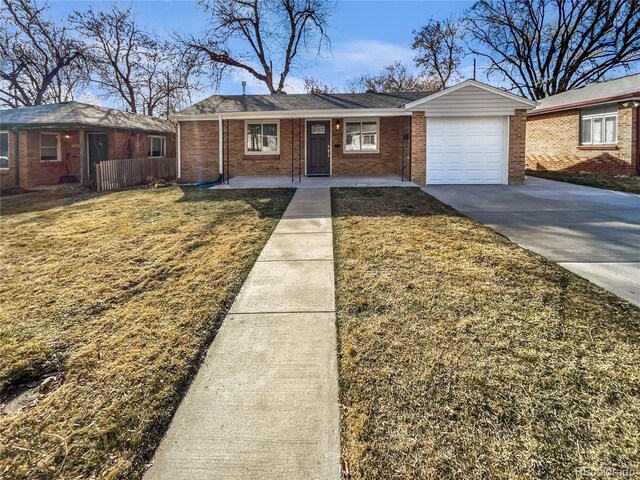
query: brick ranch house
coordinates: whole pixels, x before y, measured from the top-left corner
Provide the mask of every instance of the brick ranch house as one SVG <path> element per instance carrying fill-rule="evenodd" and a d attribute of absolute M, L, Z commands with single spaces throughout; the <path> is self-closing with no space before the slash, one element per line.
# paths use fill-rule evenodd
<path fill-rule="evenodd" d="M 549 97 L 540 101 L 537 107 L 528 114 L 527 123 L 526 162 L 529 169 L 550 170 L 581 171 L 606 175 L 638 175 L 640 171 L 640 122 L 638 118 L 640 103 L 640 74 L 637 74 L 588 86 Z"/>
<path fill-rule="evenodd" d="M 218 95 L 210 97 L 172 116 L 178 122 L 178 176 L 182 182 L 210 182 L 222 178 L 250 175 L 322 176 L 333 175 L 397 175 L 419 184 L 456 183 L 518 184 L 524 182 L 526 112 L 535 106 L 534 102 L 473 80 L 468 80 L 440 92 L 258 95 Z"/>
<path fill-rule="evenodd" d="M 164 156 L 175 157 L 175 126 L 170 122 L 149 117 L 72 101 L 63 103 L 26 107 L 0 111 L 0 189 L 6 190 L 56 184 L 65 176 L 67 182 L 93 183 L 95 179 L 95 165 L 102 160 Z"/>

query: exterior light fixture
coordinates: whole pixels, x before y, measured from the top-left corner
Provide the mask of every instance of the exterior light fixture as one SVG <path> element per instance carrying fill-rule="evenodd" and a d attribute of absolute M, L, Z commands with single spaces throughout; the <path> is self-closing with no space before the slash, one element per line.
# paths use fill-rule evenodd
<path fill-rule="evenodd" d="M 70 135 L 69 134 L 65 134 L 64 137 L 65 139 L 69 139 L 70 137 Z"/>
<path fill-rule="evenodd" d="M 340 129 L 340 120 L 336 120 L 336 130 L 339 131 Z"/>

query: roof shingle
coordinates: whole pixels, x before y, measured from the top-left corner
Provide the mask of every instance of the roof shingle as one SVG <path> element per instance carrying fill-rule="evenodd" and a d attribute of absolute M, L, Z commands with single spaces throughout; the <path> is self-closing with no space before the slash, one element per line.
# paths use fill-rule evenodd
<path fill-rule="evenodd" d="M 640 74 L 636 74 L 612 80 L 594 83 L 584 87 L 554 95 L 543 99 L 538 102 L 538 106 L 529 113 L 534 114 L 542 110 L 551 110 L 560 109 L 564 106 L 578 104 L 586 104 L 590 102 L 597 103 L 599 100 L 604 99 L 640 93 Z"/>
<path fill-rule="evenodd" d="M 78 128 L 91 127 L 136 130 L 152 132 L 174 132 L 174 127 L 170 122 L 147 116 L 134 114 L 115 109 L 107 108 L 71 101 L 55 104 L 32 106 L 0 111 L 0 128 L 33 127 L 44 127 L 49 125 L 74 127 Z"/>
<path fill-rule="evenodd" d="M 309 110 L 356 109 L 370 109 L 401 108 L 406 104 L 436 92 L 386 93 L 368 93 L 296 94 L 264 95 L 215 95 L 208 98 L 176 113 L 176 115 L 199 115 L 228 113 L 251 112 L 296 111 Z"/>

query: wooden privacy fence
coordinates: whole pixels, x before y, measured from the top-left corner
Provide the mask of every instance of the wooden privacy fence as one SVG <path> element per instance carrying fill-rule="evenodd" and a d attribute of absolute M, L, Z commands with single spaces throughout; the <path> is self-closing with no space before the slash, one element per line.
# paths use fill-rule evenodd
<path fill-rule="evenodd" d="M 177 158 L 136 158 L 132 159 L 106 160 L 96 164 L 96 183 L 97 191 L 104 191 L 142 184 L 146 183 L 154 179 L 173 179 L 177 177 Z"/>

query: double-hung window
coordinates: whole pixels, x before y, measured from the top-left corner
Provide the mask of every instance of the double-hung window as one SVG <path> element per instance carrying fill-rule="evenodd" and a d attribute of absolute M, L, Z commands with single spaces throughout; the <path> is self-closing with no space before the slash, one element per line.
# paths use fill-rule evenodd
<path fill-rule="evenodd" d="M 7 170 L 9 167 L 9 152 L 8 139 L 9 135 L 8 131 L 0 131 L 0 170 Z"/>
<path fill-rule="evenodd" d="M 150 158 L 165 157 L 165 147 L 166 149 L 165 140 L 165 136 L 149 136 L 149 148 L 148 157 Z"/>
<path fill-rule="evenodd" d="M 60 155 L 60 137 L 58 133 L 40 133 L 40 162 L 53 162 L 61 160 Z"/>
<path fill-rule="evenodd" d="M 616 144 L 617 140 L 617 105 L 598 107 L 581 110 L 580 127 L 580 145 L 595 145 Z"/>
<path fill-rule="evenodd" d="M 365 119 L 361 120 L 345 120 L 345 138 L 344 143 L 345 152 L 378 152 L 379 124 L 378 120 L 370 120 Z"/>
<path fill-rule="evenodd" d="M 279 126 L 278 122 L 265 122 L 247 121 L 245 124 L 245 139 L 246 137 L 245 150 L 246 154 L 279 154 Z"/>

